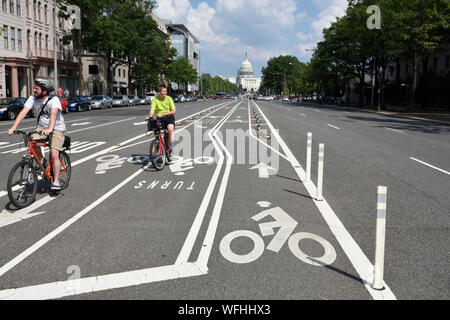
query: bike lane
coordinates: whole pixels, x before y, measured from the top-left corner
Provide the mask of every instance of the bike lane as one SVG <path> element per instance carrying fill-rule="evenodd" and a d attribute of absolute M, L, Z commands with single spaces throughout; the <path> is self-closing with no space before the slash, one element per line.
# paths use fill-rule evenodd
<path fill-rule="evenodd" d="M 243 154 L 240 148 L 229 148 L 234 144 L 225 137 L 224 142 L 233 160 L 229 176 L 225 183 L 225 192 L 218 196 L 215 207 L 208 210 L 209 218 L 198 237 L 203 240 L 197 241 L 188 261 L 207 265 L 208 275 L 189 279 L 181 279 L 176 282 L 133 289 L 135 295 L 152 294 L 159 298 L 170 298 L 165 292 L 176 293 L 170 299 L 186 299 L 190 297 L 201 299 L 311 299 L 374 299 L 368 291 L 318 209 L 310 195 L 297 176 L 295 169 L 282 149 L 277 146 L 273 133 L 269 132 L 271 139 L 259 139 L 280 152 L 279 157 L 264 157 L 268 151 L 258 149 L 258 158 L 254 159 L 254 146 L 250 146 L 254 138 L 246 139 L 245 156 L 245 165 L 237 160 Z M 231 132 L 247 130 L 249 126 L 238 121 L 249 115 L 247 110 L 241 110 L 233 115 L 221 131 L 231 128 Z M 261 165 L 262 162 L 279 170 L 273 170 Z M 268 127 L 260 116 L 260 125 L 264 128 Z M 251 116 L 250 122 L 253 127 L 258 125 Z M 218 206 L 219 196 L 223 197 L 223 204 Z"/>
<path fill-rule="evenodd" d="M 77 190 L 77 195 L 52 204 L 51 212 L 59 212 L 58 217 L 42 216 L 37 231 L 29 224 L 28 229 L 33 235 L 14 248 L 8 247 L 8 254 L 2 260 L 3 267 L 0 267 L 0 285 L 3 289 L 43 284 L 70 279 L 70 270 L 80 270 L 81 277 L 104 275 L 144 268 L 173 265 L 191 222 L 203 197 L 211 175 L 217 171 L 211 158 L 194 155 L 187 159 L 187 155 L 175 156 L 175 163 L 163 171 L 157 172 L 148 164 L 144 167 L 151 137 L 125 144 L 80 166 L 83 170 L 71 184 L 71 190 Z M 229 103 L 217 105 L 206 112 L 201 112 L 194 117 L 189 117 L 178 126 L 177 136 L 188 137 L 185 133 L 194 131 L 196 127 L 210 128 L 216 125 L 232 108 L 235 104 Z M 13 226 L 9 226 L 7 239 L 11 239 L 18 230 Z M 98 190 L 87 185 L 99 186 Z M 5 292 L 1 292 L 0 297 L 5 297 Z M 22 233 L 24 222 L 20 222 Z M 202 126 L 200 120 L 206 121 Z M 38 210 L 46 210 L 45 206 Z"/>

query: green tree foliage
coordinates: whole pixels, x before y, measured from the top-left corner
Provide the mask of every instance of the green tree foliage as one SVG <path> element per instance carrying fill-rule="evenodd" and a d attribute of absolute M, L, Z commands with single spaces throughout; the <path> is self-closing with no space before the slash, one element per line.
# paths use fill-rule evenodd
<path fill-rule="evenodd" d="M 371 75 L 375 81 L 375 87 L 383 89 L 385 85 L 387 65 L 396 61 L 405 60 L 412 71 L 412 76 L 408 83 L 412 90 L 411 108 L 414 108 L 417 92 L 419 69 L 419 64 L 425 65 L 426 72 L 426 59 L 445 39 L 449 40 L 450 10 L 450 0 L 349 0 L 349 6 L 344 17 L 340 18 L 328 28 L 323 30 L 324 40 L 318 43 L 310 63 L 309 81 L 314 81 L 319 94 L 336 96 L 342 92 L 348 92 L 344 86 L 352 79 L 359 88 L 361 105 L 366 104 L 364 100 L 366 83 L 365 79 L 366 75 Z M 378 5 L 381 10 L 382 20 L 381 29 L 368 30 L 367 25 L 367 20 L 369 16 L 366 9 L 371 5 Z"/>
<path fill-rule="evenodd" d="M 216 94 L 218 92 L 222 92 L 233 93 L 237 94 L 242 92 L 237 85 L 232 83 L 229 81 L 222 78 L 218 76 L 213 77 L 208 73 L 204 73 L 206 74 L 202 74 L 200 81 L 201 81 L 201 87 L 203 94 L 212 95 Z"/>
<path fill-rule="evenodd" d="M 141 0 L 72 0 L 64 1 L 58 0 L 62 9 L 68 5 L 76 5 L 80 7 L 81 13 L 81 34 L 74 29 L 66 41 L 72 40 L 76 43 L 74 47 L 79 49 L 79 58 L 85 50 L 96 54 L 105 59 L 107 67 L 107 73 L 108 93 L 112 93 L 113 76 L 116 66 L 127 65 L 129 69 L 128 75 L 130 87 L 143 91 L 151 87 L 155 87 L 161 78 L 168 73 L 168 67 L 174 53 L 169 46 L 168 37 L 159 31 L 155 21 L 150 17 L 150 12 L 155 6 L 155 1 Z"/>
<path fill-rule="evenodd" d="M 281 56 L 272 58 L 267 62 L 267 66 L 262 68 L 263 82 L 259 90 L 262 94 L 268 91 L 279 94 L 289 95 L 289 92 L 297 92 L 301 87 L 299 80 L 302 70 L 305 66 L 305 64 L 301 63 L 296 57 L 287 55 L 289 56 Z"/>
<path fill-rule="evenodd" d="M 195 83 L 198 78 L 198 74 L 196 70 L 189 62 L 187 58 L 183 57 L 179 57 L 173 61 L 170 66 L 168 70 L 168 79 L 174 82 L 178 85 L 179 89 L 182 83 L 186 88 L 188 83 Z"/>

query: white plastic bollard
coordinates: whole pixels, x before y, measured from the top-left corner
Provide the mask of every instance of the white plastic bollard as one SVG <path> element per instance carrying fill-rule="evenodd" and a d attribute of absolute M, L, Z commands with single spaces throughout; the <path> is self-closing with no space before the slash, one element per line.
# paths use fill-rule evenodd
<path fill-rule="evenodd" d="M 308 132 L 307 145 L 307 150 L 306 169 L 306 182 L 310 182 L 311 180 L 311 161 L 312 143 L 312 133 L 310 132 Z"/>
<path fill-rule="evenodd" d="M 387 187 L 383 186 L 378 186 L 377 190 L 378 194 L 377 201 L 377 211 L 376 234 L 376 249 L 375 256 L 374 279 L 373 288 L 377 290 L 383 290 L 384 288 L 383 284 L 384 264 L 385 242 L 386 217 L 387 197 Z"/>
<path fill-rule="evenodd" d="M 316 200 L 318 201 L 322 201 L 323 199 L 322 191 L 323 183 L 323 176 L 324 156 L 324 144 L 319 144 L 319 148 L 318 165 L 318 174 L 317 191 L 317 195 Z"/>

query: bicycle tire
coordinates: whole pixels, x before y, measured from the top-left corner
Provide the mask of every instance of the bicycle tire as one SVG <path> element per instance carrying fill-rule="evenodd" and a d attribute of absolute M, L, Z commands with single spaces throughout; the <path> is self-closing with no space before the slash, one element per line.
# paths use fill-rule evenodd
<path fill-rule="evenodd" d="M 35 168 L 31 165 L 29 160 L 22 160 L 17 163 L 14 166 L 11 170 L 9 176 L 8 175 L 7 188 L 8 196 L 12 204 L 16 207 L 20 209 L 28 206 L 35 201 L 35 197 L 37 192 L 38 187 L 38 183 L 37 174 Z M 28 170 L 27 177 L 27 181 L 25 186 L 22 192 L 13 189 L 15 189 L 17 185 L 23 185 L 23 174 Z M 19 175 L 21 181 L 14 182 L 14 178 L 16 171 L 21 169 L 22 171 Z M 26 194 L 25 200 L 20 202 L 20 199 Z M 34 181 L 30 184 L 30 174 Z M 19 197 L 15 197 L 16 192 L 18 193 Z M 31 188 L 26 188 L 29 184 Z"/>
<path fill-rule="evenodd" d="M 71 161 L 69 155 L 64 151 L 60 151 L 60 155 L 59 156 L 61 162 L 62 168 L 61 166 L 61 171 L 65 170 L 64 171 L 63 173 L 60 173 L 60 192 L 68 187 L 71 176 Z"/>
<path fill-rule="evenodd" d="M 160 145 L 160 143 L 159 139 L 154 139 L 150 145 L 149 156 L 150 154 L 150 159 L 155 169 L 159 171 L 163 169 L 165 165 L 166 159 L 166 153 L 164 147 Z"/>

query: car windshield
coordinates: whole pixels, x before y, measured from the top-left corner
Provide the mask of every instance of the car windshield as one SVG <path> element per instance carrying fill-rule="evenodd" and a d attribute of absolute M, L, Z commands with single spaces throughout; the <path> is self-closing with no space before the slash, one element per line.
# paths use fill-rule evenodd
<path fill-rule="evenodd" d="M 101 100 L 104 98 L 101 96 L 94 96 L 93 95 L 92 100 Z"/>
<path fill-rule="evenodd" d="M 124 97 L 121 96 L 114 96 L 113 99 L 120 100 Z"/>
<path fill-rule="evenodd" d="M 76 97 L 78 96 L 74 97 L 70 100 L 72 101 L 76 101 L 75 102 L 83 100 L 80 98 L 82 97 Z"/>
<path fill-rule="evenodd" d="M 141 95 L 142 96 L 137 96 L 141 99 L 146 99 L 146 97 Z"/>

